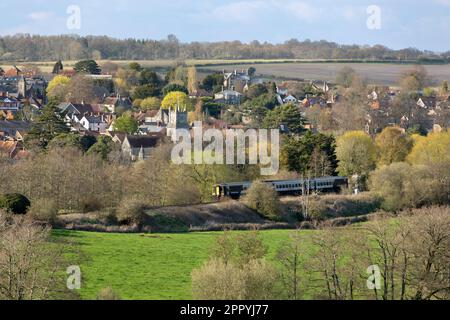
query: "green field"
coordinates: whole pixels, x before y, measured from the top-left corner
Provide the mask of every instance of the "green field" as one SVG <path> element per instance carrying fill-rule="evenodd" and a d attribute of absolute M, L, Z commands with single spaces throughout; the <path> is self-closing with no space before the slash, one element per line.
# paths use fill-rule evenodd
<path fill-rule="evenodd" d="M 83 299 L 94 299 L 101 288 L 111 287 L 120 294 L 123 299 L 152 300 L 191 299 L 191 271 L 200 266 L 207 260 L 210 249 L 216 238 L 222 234 L 221 232 L 175 234 L 120 234 L 62 231 L 56 230 L 54 236 L 71 240 L 80 250 L 77 258 L 69 259 L 70 264 L 81 264 L 82 276 L 82 287 L 80 294 Z M 269 249 L 268 258 L 272 260 L 282 241 L 287 239 L 291 231 L 285 230 L 261 231 L 264 240 Z M 302 231 L 306 242 L 310 237 L 311 231 Z"/>

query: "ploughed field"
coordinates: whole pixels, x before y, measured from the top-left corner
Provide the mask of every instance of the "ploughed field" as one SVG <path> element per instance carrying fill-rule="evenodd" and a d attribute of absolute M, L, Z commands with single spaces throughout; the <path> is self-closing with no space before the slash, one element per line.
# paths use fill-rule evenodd
<path fill-rule="evenodd" d="M 152 300 L 176 300 L 191 299 L 191 273 L 193 269 L 202 265 L 208 258 L 210 250 L 216 239 L 222 232 L 189 233 L 179 234 L 119 234 L 54 230 L 54 237 L 71 240 L 79 252 L 67 259 L 70 264 L 80 265 L 82 274 L 82 286 L 80 292 L 82 299 L 94 299 L 101 288 L 112 287 L 123 299 Z M 268 259 L 274 259 L 276 251 L 284 240 L 288 240 L 291 231 L 285 230 L 272 230 L 270 231 L 261 231 L 264 241 L 268 248 Z M 310 243 L 312 231 L 305 231 L 302 232 L 306 244 Z"/>
<path fill-rule="evenodd" d="M 258 74 L 262 74 L 268 78 L 311 80 L 334 81 L 337 73 L 342 67 L 346 65 L 350 66 L 371 84 L 390 85 L 396 85 L 400 76 L 406 71 L 412 68 L 414 64 L 386 63 L 378 62 L 374 63 L 370 63 L 354 61 L 336 60 L 335 62 L 327 60 L 271 59 L 231 60 L 189 60 L 183 61 L 188 65 L 197 65 L 201 77 L 209 73 L 216 71 L 242 69 L 248 68 L 252 66 L 256 68 Z M 120 61 L 111 61 L 121 66 L 125 66 L 132 62 L 137 62 L 144 66 L 165 72 L 170 67 L 175 65 L 178 62 L 174 60 L 141 60 L 137 61 L 125 60 Z M 450 81 L 450 64 L 432 64 L 430 65 L 424 65 L 431 77 L 438 83 L 444 80 Z M 35 65 L 45 72 L 49 73 L 53 70 L 54 61 L 47 62 L 29 62 L 25 65 Z M 19 68 L 24 66 L 24 62 L 1 62 L 0 67 L 6 70 L 16 64 Z M 71 68 L 77 61 L 63 61 L 65 68 Z M 97 61 L 100 65 L 107 60 Z"/>
<path fill-rule="evenodd" d="M 269 78 L 274 77 L 282 79 L 286 79 L 334 81 L 337 73 L 343 66 L 349 66 L 355 70 L 363 79 L 366 79 L 369 84 L 388 85 L 392 86 L 397 84 L 400 77 L 408 70 L 415 66 L 411 64 L 377 63 L 331 63 L 327 62 L 319 63 L 311 63 L 307 62 L 297 63 L 294 62 L 290 63 L 274 63 L 224 65 L 200 67 L 199 70 L 203 73 L 226 70 L 230 71 L 235 69 L 239 70 L 248 68 L 252 66 L 256 68 L 257 73 Z M 424 66 L 433 80 L 439 83 L 444 80 L 450 81 L 450 64 L 442 65 L 424 65 Z"/>

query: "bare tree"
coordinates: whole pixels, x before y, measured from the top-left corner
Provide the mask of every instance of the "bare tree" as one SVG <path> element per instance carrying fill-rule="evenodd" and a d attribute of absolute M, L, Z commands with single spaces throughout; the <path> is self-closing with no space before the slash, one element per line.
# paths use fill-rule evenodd
<path fill-rule="evenodd" d="M 297 300 L 300 298 L 301 282 L 301 272 L 304 256 L 302 240 L 299 231 L 291 233 L 290 240 L 280 247 L 277 253 L 277 259 L 281 265 L 281 279 L 287 294 L 288 299 Z"/>
<path fill-rule="evenodd" d="M 0 214 L 0 299 L 11 300 L 39 300 L 52 298 L 56 298 L 56 294 L 60 292 L 58 288 L 62 283 L 60 276 L 62 257 L 62 253 L 61 249 L 48 242 L 50 229 L 37 223 L 23 217 L 16 217 Z"/>

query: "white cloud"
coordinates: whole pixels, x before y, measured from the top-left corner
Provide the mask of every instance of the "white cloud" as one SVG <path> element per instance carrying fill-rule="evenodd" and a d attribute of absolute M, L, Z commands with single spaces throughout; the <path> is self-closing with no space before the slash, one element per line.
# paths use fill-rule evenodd
<path fill-rule="evenodd" d="M 42 21 L 47 20 L 53 16 L 53 12 L 45 11 L 35 11 L 37 12 L 33 12 L 28 15 L 30 19 L 34 20 L 35 21 Z"/>
<path fill-rule="evenodd" d="M 231 20 L 244 22 L 245 21 L 261 20 L 262 15 L 275 17 L 282 15 L 304 21 L 311 21 L 316 18 L 322 12 L 319 8 L 311 6 L 307 2 L 291 0 L 292 1 L 272 0 L 265 1 L 259 0 L 250 0 L 248 1 L 243 1 L 235 2 L 220 6 L 215 8 L 212 13 L 214 17 L 223 20 Z"/>
<path fill-rule="evenodd" d="M 450 6 L 450 0 L 435 0 L 436 3 L 447 6 Z"/>
<path fill-rule="evenodd" d="M 250 20 L 270 7 L 270 3 L 263 1 L 256 0 L 254 1 L 243 1 L 231 3 L 226 5 L 220 6 L 214 9 L 213 12 L 214 17 L 224 20 L 245 21 Z"/>
<path fill-rule="evenodd" d="M 287 13 L 291 14 L 297 18 L 297 19 L 305 21 L 311 21 L 318 17 L 321 13 L 321 12 L 320 8 L 316 7 L 314 7 L 305 2 L 295 1 L 291 1 L 284 4 L 280 1 L 277 1 L 278 5 L 284 7 Z"/>

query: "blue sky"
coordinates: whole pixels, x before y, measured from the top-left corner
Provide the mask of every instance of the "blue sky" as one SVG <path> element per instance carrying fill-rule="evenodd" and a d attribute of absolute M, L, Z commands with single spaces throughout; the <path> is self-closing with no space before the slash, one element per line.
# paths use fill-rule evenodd
<path fill-rule="evenodd" d="M 170 34 L 174 34 L 183 42 L 202 41 L 240 40 L 246 42 L 255 40 L 279 43 L 292 38 L 333 41 L 344 44 L 382 44 L 395 49 L 411 47 L 441 52 L 450 50 L 450 0 L 314 0 L 184 0 L 56 0 L 3 0 L 0 4 L 0 35 L 23 33 L 51 35 L 59 34 L 106 35 L 118 38 L 140 38 L 161 39 Z M 81 9 L 81 28 L 77 30 L 68 30 L 67 25 L 67 7 L 75 4 Z M 381 10 L 381 30 L 370 30 L 366 24 L 368 18 L 367 9 L 371 5 L 377 5 Z"/>

